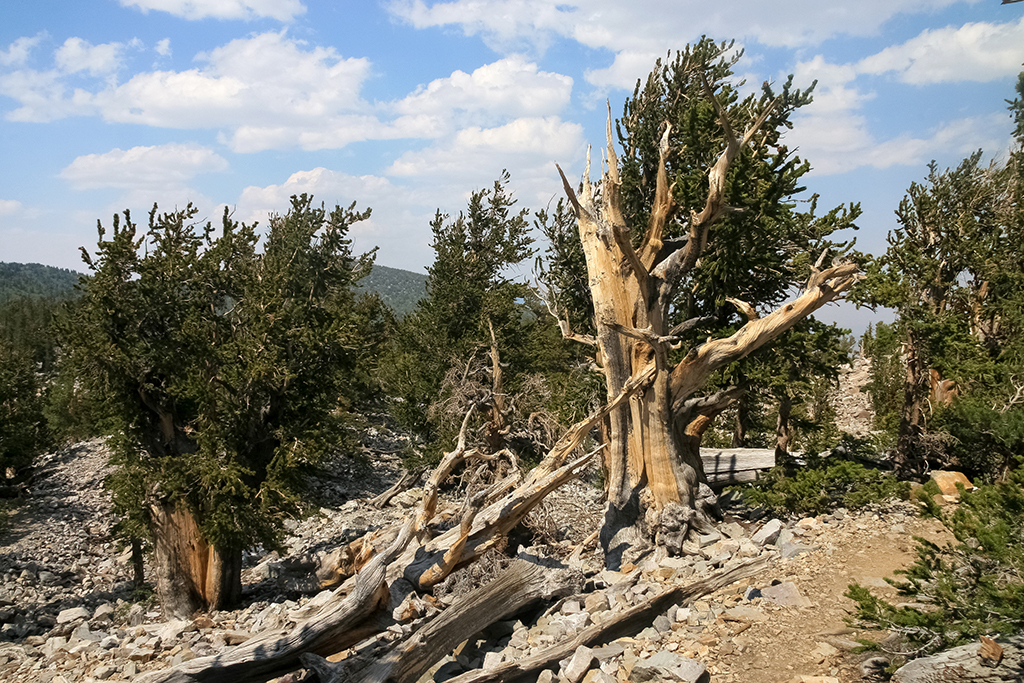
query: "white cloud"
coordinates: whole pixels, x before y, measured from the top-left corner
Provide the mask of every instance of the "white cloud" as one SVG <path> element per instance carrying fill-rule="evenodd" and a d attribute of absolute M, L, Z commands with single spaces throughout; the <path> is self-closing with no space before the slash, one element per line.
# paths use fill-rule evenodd
<path fill-rule="evenodd" d="M 72 115 L 92 111 L 87 107 L 79 107 L 73 98 L 67 98 L 67 88 L 60 73 L 56 71 L 39 71 L 24 69 L 0 75 L 0 93 L 18 101 L 22 106 L 9 112 L 6 118 L 12 121 L 35 122 L 48 122 Z"/>
<path fill-rule="evenodd" d="M 370 207 L 395 195 L 396 189 L 387 178 L 372 175 L 356 176 L 318 166 L 312 170 L 295 172 L 283 183 L 264 187 L 250 186 L 244 189 L 237 203 L 236 216 L 247 222 L 255 220 L 264 221 L 269 213 L 285 213 L 289 206 L 290 196 L 308 194 L 329 205 L 340 204 L 347 205 L 356 200 L 358 207 Z"/>
<path fill-rule="evenodd" d="M 948 121 L 922 134 L 904 133 L 883 140 L 874 134 L 863 111 L 867 102 L 876 96 L 869 88 L 870 77 L 895 72 L 901 82 L 921 85 L 965 81 L 984 82 L 1017 74 L 1024 57 L 1024 20 L 1003 24 L 968 23 L 961 27 L 925 31 L 907 41 L 850 64 L 830 64 L 820 55 L 795 66 L 795 79 L 799 84 L 818 80 L 813 103 L 799 111 L 794 117 L 795 127 L 787 136 L 787 142 L 798 146 L 820 175 L 842 173 L 863 166 L 883 168 L 900 165 L 919 166 L 942 154 L 964 155 L 980 148 L 995 150 L 1005 149 L 1008 118 L 1003 113 Z"/>
<path fill-rule="evenodd" d="M 491 46 L 501 50 L 520 49 L 524 42 L 533 42 L 540 50 L 555 36 L 573 39 L 588 47 L 609 49 L 614 53 L 663 54 L 668 49 L 675 49 L 703 35 L 752 39 L 771 47 L 799 47 L 819 44 L 828 38 L 844 35 L 865 36 L 875 34 L 883 24 L 898 14 L 929 12 L 963 1 L 974 3 L 980 0 L 862 0 L 856 3 L 824 3 L 819 0 L 797 0 L 781 3 L 747 0 L 713 4 L 700 0 L 634 0 L 628 4 L 617 0 L 456 0 L 428 3 L 421 0 L 396 0 L 388 7 L 394 14 L 418 28 L 455 25 L 469 35 L 481 35 Z"/>
<path fill-rule="evenodd" d="M 553 172 L 553 161 L 575 158 L 585 146 L 582 125 L 566 122 L 556 117 L 539 118 L 521 118 L 495 128 L 474 127 L 461 130 L 450 139 L 423 150 L 407 152 L 392 164 L 388 173 L 399 176 L 423 176 L 452 175 L 458 177 L 481 177 L 480 167 L 504 167 L 550 165 Z"/>
<path fill-rule="evenodd" d="M 0 76 L 0 92 L 22 103 L 7 116 L 11 120 L 45 122 L 72 115 L 98 115 L 109 121 L 179 129 L 220 128 L 219 140 L 237 153 L 295 147 L 310 150 L 341 148 L 355 141 L 409 138 L 440 138 L 468 125 L 491 126 L 517 116 L 538 117 L 556 114 L 571 101 L 572 77 L 539 70 L 536 64 L 515 55 L 481 67 L 470 73 L 458 71 L 436 80 L 397 101 L 372 104 L 362 99 L 361 90 L 373 67 L 366 58 L 343 58 L 333 48 L 311 47 L 279 31 L 237 39 L 195 58 L 201 66 L 183 71 L 159 70 L 139 73 L 123 83 L 109 82 L 93 92 L 81 87 L 72 90 L 60 72 L 17 71 Z M 113 65 L 115 59 L 98 60 L 97 48 L 76 39 L 66 42 L 60 63 L 68 68 L 99 70 Z M 97 56 L 97 60 L 73 59 L 71 54 Z"/>
<path fill-rule="evenodd" d="M 13 200 L 8 200 L 0 199 L 0 216 L 11 215 L 20 211 L 22 207 L 21 201 Z"/>
<path fill-rule="evenodd" d="M 663 57 L 664 53 L 625 50 L 616 54 L 614 61 L 609 67 L 598 69 L 591 69 L 586 72 L 585 77 L 588 82 L 601 88 L 610 88 L 615 87 L 624 89 L 633 88 L 638 78 L 644 77 L 650 72 L 658 57 Z"/>
<path fill-rule="evenodd" d="M 171 46 L 171 42 L 169 38 L 165 38 L 159 41 L 158 41 L 154 48 L 157 53 L 162 56 L 170 56 L 172 53 Z"/>
<path fill-rule="evenodd" d="M 62 71 L 69 73 L 76 73 L 82 71 L 88 71 L 91 75 L 98 76 L 112 73 L 120 67 L 123 45 L 119 43 L 111 43 L 96 45 L 92 45 L 87 41 L 77 37 L 73 37 L 66 40 L 64 44 L 55 52 L 55 62 Z"/>
<path fill-rule="evenodd" d="M 42 35 L 38 35 L 33 37 L 20 37 L 8 46 L 7 50 L 0 50 L 0 65 L 7 66 L 17 66 L 25 63 L 30 55 L 32 49 L 40 42 Z"/>
<path fill-rule="evenodd" d="M 437 79 L 408 96 L 395 106 L 402 113 L 446 116 L 453 110 L 484 110 L 511 116 L 533 116 L 557 113 L 569 103 L 573 82 L 571 77 L 556 73 L 540 71 L 536 63 L 529 62 L 521 56 L 515 55 L 480 67 L 469 74 L 457 70 L 448 77 Z"/>
<path fill-rule="evenodd" d="M 303 49 L 302 42 L 289 39 L 282 33 L 265 33 L 229 43 L 196 58 L 206 66 L 181 72 L 159 71 L 138 74 L 122 85 L 88 96 L 107 120 L 179 128 L 309 123 L 338 112 L 366 108 L 359 96 L 359 90 L 370 69 L 368 59 L 341 58 L 332 48 Z"/>
<path fill-rule="evenodd" d="M 305 13 L 306 7 L 298 0 L 120 0 L 121 5 L 127 7 L 136 7 L 145 13 L 151 10 L 166 12 L 190 20 L 209 18 L 222 19 L 238 19 L 249 20 L 259 18 L 269 18 L 284 22 L 288 22 Z"/>
<path fill-rule="evenodd" d="M 860 61 L 857 65 L 858 72 L 873 74 L 895 71 L 901 81 L 914 84 L 967 81 L 985 82 L 1017 74 L 1024 59 L 1024 18 L 1015 23 L 970 23 L 958 28 L 951 27 L 925 31 L 903 44 L 889 47 Z"/>
<path fill-rule="evenodd" d="M 794 130 L 786 134 L 786 143 L 798 147 L 801 155 L 811 161 L 816 175 L 827 175 L 843 173 L 865 166 L 882 169 L 898 166 L 922 166 L 932 159 L 943 154 L 964 156 L 978 149 L 998 150 L 1006 147 L 1006 116 L 1000 113 L 951 121 L 934 128 L 922 136 L 907 133 L 881 141 L 870 131 L 866 117 L 854 112 L 836 112 L 824 115 L 812 111 L 797 114 Z"/>
<path fill-rule="evenodd" d="M 164 190 L 169 187 L 180 188 L 197 174 L 224 171 L 228 169 L 228 162 L 211 150 L 195 144 L 169 144 L 160 146 L 136 147 L 127 150 L 115 149 L 103 154 L 92 154 L 78 157 L 59 174 L 77 189 L 115 188 L 133 190 Z"/>

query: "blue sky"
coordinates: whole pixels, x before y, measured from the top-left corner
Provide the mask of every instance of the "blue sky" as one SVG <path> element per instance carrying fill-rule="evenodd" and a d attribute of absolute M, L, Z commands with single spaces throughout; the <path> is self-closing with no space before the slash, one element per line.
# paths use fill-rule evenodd
<path fill-rule="evenodd" d="M 1024 63 L 1024 3 L 1001 5 L 999 0 L 861 0 L 854 2 L 731 0 L 632 0 L 489 0 L 324 2 L 311 0 L 38 0 L 3 3 L 0 19 L 0 261 L 36 262 L 83 270 L 77 247 L 95 245 L 95 224 L 128 207 L 142 220 L 155 201 L 168 210 L 191 201 L 215 220 L 226 204 L 243 220 L 265 220 L 268 211 L 285 211 L 290 194 L 309 192 L 329 204 L 355 202 L 374 208 L 372 219 L 354 230 L 357 249 L 379 246 L 378 264 L 421 271 L 431 260 L 428 221 L 436 209 L 455 214 L 473 189 L 490 185 L 504 167 L 522 205 L 540 208 L 560 192 L 554 162 L 576 175 L 582 171 L 587 142 L 602 143 L 606 98 L 615 112 L 658 57 L 704 35 L 736 40 L 746 51 L 736 70 L 753 84 L 794 75 L 800 88 L 818 79 L 815 102 L 801 111 L 787 141 L 815 166 L 806 185 L 822 195 L 822 206 L 860 200 L 864 208 L 858 246 L 880 254 L 898 202 L 911 181 L 922 179 L 930 159 L 948 167 L 979 147 L 996 156 L 1006 154 L 1012 126 L 1004 104 Z"/>

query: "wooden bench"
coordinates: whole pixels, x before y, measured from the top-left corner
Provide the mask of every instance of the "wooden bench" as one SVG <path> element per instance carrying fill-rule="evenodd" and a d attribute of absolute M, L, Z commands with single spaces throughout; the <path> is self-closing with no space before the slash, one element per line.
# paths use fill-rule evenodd
<path fill-rule="evenodd" d="M 756 480 L 759 472 L 774 467 L 776 462 L 774 449 L 757 449 L 749 448 L 727 449 L 701 448 L 701 457 L 706 475 L 710 484 L 716 488 L 735 483 L 747 482 Z"/>

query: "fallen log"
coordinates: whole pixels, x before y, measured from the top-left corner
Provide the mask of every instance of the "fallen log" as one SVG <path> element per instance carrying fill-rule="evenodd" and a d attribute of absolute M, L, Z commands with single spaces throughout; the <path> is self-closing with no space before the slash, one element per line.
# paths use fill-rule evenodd
<path fill-rule="evenodd" d="M 730 484 L 756 480 L 759 471 L 770 469 L 776 465 L 776 454 L 775 449 L 758 449 L 748 448 L 726 449 L 700 448 L 700 455 L 706 476 L 710 485 L 715 487 L 724 486 Z"/>
<path fill-rule="evenodd" d="M 549 600 L 576 592 L 581 586 L 582 575 L 565 569 L 553 569 L 520 559 L 516 561 L 495 579 L 464 596 L 428 624 L 397 645 L 388 653 L 355 677 L 337 678 L 323 683 L 347 680 L 363 683 L 387 681 L 391 683 L 413 683 L 434 664 L 450 652 L 460 643 L 470 638 L 495 622 L 509 618 L 531 603 L 540 600 Z"/>
<path fill-rule="evenodd" d="M 150 673 L 138 678 L 141 683 L 242 683 L 248 681 L 265 681 L 300 667 L 299 653 L 306 652 L 330 654 L 349 646 L 380 630 L 384 627 L 371 622 L 382 606 L 387 605 L 390 597 L 385 575 L 389 563 L 405 549 L 412 537 L 413 525 L 411 520 L 387 550 L 374 557 L 359 574 L 352 591 L 340 602 L 328 604 L 314 617 L 298 625 L 290 631 L 271 631 L 251 639 L 223 654 L 191 660 L 171 669 Z"/>
<path fill-rule="evenodd" d="M 426 468 L 416 468 L 411 470 L 404 470 L 399 480 L 387 490 L 369 500 L 369 506 L 379 509 L 385 506 L 397 495 L 413 487 L 418 482 Z"/>
<path fill-rule="evenodd" d="M 334 654 L 386 629 L 394 621 L 381 609 L 392 602 L 391 589 L 409 584 L 424 590 L 444 579 L 450 572 L 471 563 L 500 542 L 549 493 L 578 475 L 601 448 L 571 459 L 592 427 L 642 386 L 654 369 L 626 385 L 615 399 L 569 429 L 525 480 L 510 492 L 478 512 L 469 509 L 462 522 L 434 538 L 429 538 L 430 522 L 436 513 L 438 485 L 460 461 L 478 454 L 474 449 L 467 452 L 465 434 L 470 415 L 464 419 L 456 450 L 446 455 L 428 481 L 418 510 L 384 552 L 374 556 L 358 573 L 343 583 L 320 611 L 289 630 L 264 633 L 221 655 L 195 659 L 168 670 L 151 673 L 137 679 L 145 683 L 260 683 L 298 668 L 302 653 Z M 507 488 L 517 477 L 496 483 L 484 498 Z"/>
<path fill-rule="evenodd" d="M 934 655 L 913 660 L 896 671 L 891 680 L 895 683 L 999 683 L 1024 680 L 1024 636 L 1016 636 L 997 642 L 984 637 L 981 642 L 957 647 Z"/>
<path fill-rule="evenodd" d="M 513 662 L 506 663 L 492 669 L 471 671 L 451 679 L 447 683 L 517 683 L 537 680 L 540 671 L 573 654 L 578 647 L 610 642 L 618 638 L 634 635 L 650 625 L 658 614 L 664 613 L 672 604 L 688 605 L 705 595 L 737 581 L 755 575 L 767 566 L 768 556 L 760 556 L 744 563 L 719 571 L 705 579 L 686 585 L 668 589 L 639 605 L 633 607 L 599 624 L 588 627 L 578 633 L 575 637 L 552 646 L 535 655 Z"/>

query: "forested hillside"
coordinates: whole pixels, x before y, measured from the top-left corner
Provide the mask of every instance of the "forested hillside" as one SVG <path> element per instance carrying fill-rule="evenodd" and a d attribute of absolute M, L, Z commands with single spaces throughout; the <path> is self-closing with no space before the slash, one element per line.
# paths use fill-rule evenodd
<path fill-rule="evenodd" d="M 383 302 L 391 308 L 397 316 L 401 317 L 412 311 L 420 300 L 426 295 L 426 288 L 427 276 L 422 274 L 400 269 L 374 264 L 373 269 L 360 283 L 359 288 L 365 291 L 377 293 Z"/>
<path fill-rule="evenodd" d="M 80 274 L 72 270 L 33 263 L 27 264 L 20 263 L 0 262 L 0 303 L 20 297 L 64 298 L 72 294 L 74 286 L 78 281 Z"/>

